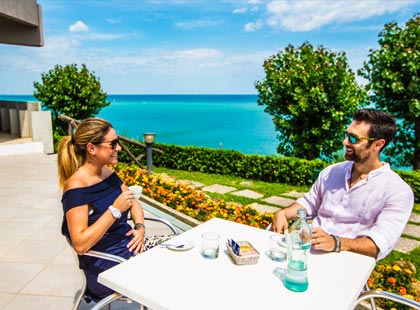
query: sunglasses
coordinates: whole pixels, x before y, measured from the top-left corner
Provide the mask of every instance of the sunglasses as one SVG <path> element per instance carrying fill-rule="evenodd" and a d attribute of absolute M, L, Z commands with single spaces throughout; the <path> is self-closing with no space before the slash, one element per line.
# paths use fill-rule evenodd
<path fill-rule="evenodd" d="M 119 138 L 117 138 L 111 141 L 101 142 L 97 144 L 99 144 L 110 143 L 111 149 L 115 150 L 117 146 L 119 143 Z"/>
<path fill-rule="evenodd" d="M 366 137 L 361 137 L 354 134 L 349 133 L 345 132 L 344 131 L 345 137 L 345 138 L 349 138 L 348 139 L 351 144 L 355 144 L 361 140 L 366 140 L 371 141 L 376 140 L 376 138 Z"/>

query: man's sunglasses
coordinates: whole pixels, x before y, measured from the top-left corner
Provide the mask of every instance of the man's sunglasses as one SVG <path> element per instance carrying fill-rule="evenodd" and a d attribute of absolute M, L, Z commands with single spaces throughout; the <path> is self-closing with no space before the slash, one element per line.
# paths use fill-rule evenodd
<path fill-rule="evenodd" d="M 348 139 L 351 144 L 354 144 L 361 140 L 366 140 L 371 141 L 376 140 L 376 138 L 366 137 L 361 137 L 354 134 L 349 133 L 345 132 L 344 131 L 345 137 L 345 138 L 349 138 Z"/>
<path fill-rule="evenodd" d="M 111 141 L 107 141 L 98 143 L 99 144 L 109 143 L 112 149 L 115 150 L 117 146 L 119 143 L 119 138 L 117 138 Z"/>

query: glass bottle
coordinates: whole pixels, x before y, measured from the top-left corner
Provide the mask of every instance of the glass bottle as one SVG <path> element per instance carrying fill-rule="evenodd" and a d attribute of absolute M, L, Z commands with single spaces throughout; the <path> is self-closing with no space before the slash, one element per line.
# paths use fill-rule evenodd
<path fill-rule="evenodd" d="M 311 246 L 312 231 L 309 225 L 306 221 L 306 211 L 300 208 L 297 212 L 297 219 L 291 226 L 287 237 L 288 249 L 288 264 L 284 283 L 285 287 L 292 291 L 301 292 L 306 291 L 308 287 L 307 264 L 307 260 L 308 252 Z"/>

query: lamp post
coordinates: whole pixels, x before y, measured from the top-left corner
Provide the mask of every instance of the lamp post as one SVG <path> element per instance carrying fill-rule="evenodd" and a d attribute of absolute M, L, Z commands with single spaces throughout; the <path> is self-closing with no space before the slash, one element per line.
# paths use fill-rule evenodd
<path fill-rule="evenodd" d="M 146 152 L 147 166 L 148 176 L 150 175 L 152 168 L 152 146 L 154 142 L 156 134 L 154 133 L 143 133 L 144 143 L 145 141 L 146 147 Z"/>

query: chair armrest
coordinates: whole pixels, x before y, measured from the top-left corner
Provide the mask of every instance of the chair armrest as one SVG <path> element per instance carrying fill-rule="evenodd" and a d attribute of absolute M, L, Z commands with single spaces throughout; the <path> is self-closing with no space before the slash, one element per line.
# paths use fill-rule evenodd
<path fill-rule="evenodd" d="M 93 257 L 100 258 L 119 263 L 126 261 L 127 260 L 119 256 L 102 252 L 93 250 L 88 250 L 84 255 Z M 177 235 L 179 232 L 177 228 L 171 223 L 168 221 L 164 219 L 158 218 L 145 217 L 145 221 L 152 221 L 161 223 L 165 225 L 170 228 L 173 233 Z"/>
<path fill-rule="evenodd" d="M 115 255 L 102 252 L 93 250 L 89 250 L 89 251 L 83 254 L 84 255 L 93 257 L 100 258 L 119 263 L 126 261 L 126 259 L 122 257 Z"/>
<path fill-rule="evenodd" d="M 159 218 L 145 217 L 145 221 L 150 221 L 159 222 L 167 226 L 174 234 L 178 235 L 179 233 L 178 229 L 170 222 L 167 220 Z"/>
<path fill-rule="evenodd" d="M 369 298 L 379 298 L 388 299 L 401 304 L 406 305 L 415 309 L 420 309 L 420 303 L 416 301 L 402 296 L 394 293 L 385 291 L 380 291 L 370 290 L 368 291 L 362 292 L 359 296 L 355 304 L 355 307 L 362 301 Z"/>

